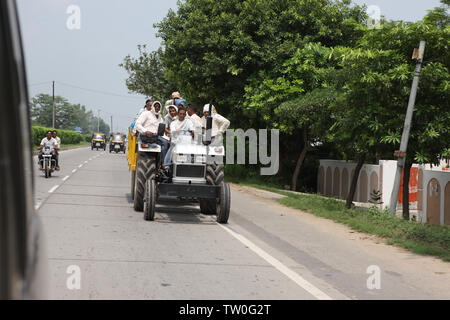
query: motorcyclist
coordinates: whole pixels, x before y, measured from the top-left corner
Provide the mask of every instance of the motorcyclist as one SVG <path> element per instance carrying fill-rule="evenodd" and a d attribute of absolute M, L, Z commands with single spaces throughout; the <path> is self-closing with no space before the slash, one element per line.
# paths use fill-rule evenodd
<path fill-rule="evenodd" d="M 155 101 L 149 111 L 148 109 L 141 114 L 136 121 L 135 128 L 139 133 L 148 136 L 146 137 L 151 137 L 155 134 L 157 134 L 159 124 L 164 122 L 160 113 L 161 109 L 161 104 L 159 101 Z M 166 155 L 168 147 L 168 141 L 162 137 L 158 136 L 158 140 L 157 142 L 161 147 L 161 154 L 163 160 Z"/>
<path fill-rule="evenodd" d="M 52 132 L 52 137 L 57 141 L 58 147 L 59 148 L 61 147 L 61 139 L 57 136 L 57 132 L 58 131 L 54 130 Z M 60 170 L 59 163 L 59 149 L 57 151 L 56 149 L 55 154 L 56 168 L 54 168 L 58 171 Z"/>
<path fill-rule="evenodd" d="M 52 136 L 52 131 L 50 130 L 46 132 L 46 137 L 42 139 L 42 140 L 39 147 L 38 146 L 38 150 L 41 150 L 38 157 L 39 158 L 39 162 L 41 165 L 41 169 L 43 169 L 41 160 L 43 160 L 43 149 L 47 147 L 49 147 L 52 157 L 55 161 L 56 164 L 56 151 L 60 150 L 59 149 L 59 146 L 56 140 Z M 59 167 L 56 167 L 57 170 L 59 170 Z"/>

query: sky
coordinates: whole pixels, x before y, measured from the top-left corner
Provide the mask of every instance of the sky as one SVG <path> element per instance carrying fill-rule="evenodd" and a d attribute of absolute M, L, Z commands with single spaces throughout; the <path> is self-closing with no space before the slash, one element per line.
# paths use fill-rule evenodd
<path fill-rule="evenodd" d="M 146 97 L 129 92 L 126 86 L 127 72 L 119 66 L 126 55 L 137 56 L 137 45 L 146 43 L 148 50 L 156 50 L 160 45 L 161 38 L 157 38 L 153 24 L 162 20 L 170 9 L 177 9 L 177 0 L 18 0 L 19 14 L 24 45 L 30 98 L 41 93 L 52 94 L 52 81 L 55 81 L 55 94 L 65 97 L 72 103 L 79 103 L 98 114 L 108 125 L 113 116 L 113 130 L 127 133 L 127 128 L 140 108 L 145 104 Z M 439 0 L 353 0 L 357 5 L 376 5 L 382 15 L 391 20 L 418 21 L 425 15 L 426 11 L 440 5 Z M 77 13 L 71 9 L 72 4 L 79 8 L 79 19 L 74 19 Z"/>

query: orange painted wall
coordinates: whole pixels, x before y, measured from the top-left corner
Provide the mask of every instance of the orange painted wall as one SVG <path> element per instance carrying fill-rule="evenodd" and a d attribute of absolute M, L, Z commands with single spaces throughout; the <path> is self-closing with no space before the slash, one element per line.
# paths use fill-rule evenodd
<path fill-rule="evenodd" d="M 412 167 L 410 171 L 409 192 L 409 201 L 410 203 L 417 202 L 418 198 L 418 168 L 416 167 Z M 404 171 L 402 174 L 400 189 L 399 192 L 399 200 L 398 198 L 399 203 L 403 203 L 403 179 Z"/>

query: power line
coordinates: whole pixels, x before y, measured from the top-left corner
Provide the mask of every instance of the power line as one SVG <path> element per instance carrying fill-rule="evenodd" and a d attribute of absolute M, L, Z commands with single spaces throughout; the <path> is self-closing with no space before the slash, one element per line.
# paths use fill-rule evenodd
<path fill-rule="evenodd" d="M 94 93 L 105 95 L 131 99 L 137 99 L 142 100 L 142 98 L 140 97 L 136 97 L 128 95 L 123 95 L 105 91 L 94 89 L 86 88 L 67 83 L 58 81 L 55 81 L 55 83 L 65 86 Z M 29 84 L 29 87 L 39 86 L 52 83 L 52 81 L 48 81 L 44 82 L 32 84 Z"/>
<path fill-rule="evenodd" d="M 142 98 L 140 97 L 127 96 L 109 92 L 100 90 L 86 88 L 70 84 L 58 81 L 57 84 L 59 84 L 65 86 L 70 87 L 81 90 L 92 92 L 94 93 L 106 95 L 119 97 L 133 99 L 137 99 L 142 100 Z"/>
<path fill-rule="evenodd" d="M 45 85 L 43 84 L 48 84 L 52 83 L 52 81 L 48 81 L 46 82 L 37 83 L 33 84 L 29 84 L 29 87 L 38 86 Z"/>

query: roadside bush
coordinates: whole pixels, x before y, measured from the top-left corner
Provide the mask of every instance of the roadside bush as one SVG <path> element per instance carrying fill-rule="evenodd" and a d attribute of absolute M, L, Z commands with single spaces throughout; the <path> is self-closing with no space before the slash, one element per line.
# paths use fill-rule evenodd
<path fill-rule="evenodd" d="M 58 134 L 58 136 L 61 140 L 61 144 L 78 144 L 83 141 L 83 135 L 80 134 L 73 131 L 56 129 Z M 32 129 L 32 141 L 34 146 L 39 146 L 40 143 L 42 139 L 46 136 L 46 132 L 49 130 L 53 130 L 54 129 L 38 126 L 33 126 Z"/>

